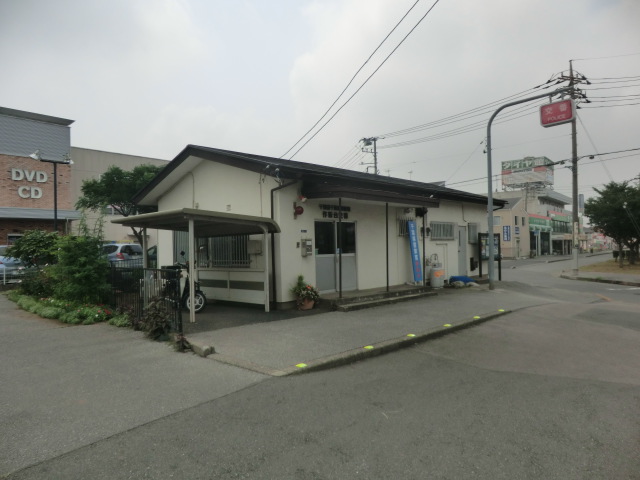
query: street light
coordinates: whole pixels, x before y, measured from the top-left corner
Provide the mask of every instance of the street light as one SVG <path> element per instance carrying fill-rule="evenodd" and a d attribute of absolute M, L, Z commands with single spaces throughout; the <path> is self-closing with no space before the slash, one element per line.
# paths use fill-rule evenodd
<path fill-rule="evenodd" d="M 487 211 L 488 219 L 488 267 L 489 287 L 490 291 L 494 289 L 494 229 L 493 212 L 492 160 L 491 127 L 494 119 L 503 109 L 520 104 L 549 96 L 550 98 L 555 95 L 561 93 L 567 93 L 573 90 L 573 86 L 560 88 L 551 93 L 547 93 L 534 96 L 511 102 L 503 105 L 496 110 L 490 118 L 487 127 L 487 139 L 486 143 L 487 163 L 488 197 Z"/>
<path fill-rule="evenodd" d="M 29 157 L 35 160 L 47 163 L 53 163 L 54 190 L 54 219 L 53 226 L 54 232 L 58 232 L 57 217 L 57 164 L 73 165 L 73 162 L 69 155 L 70 154 L 65 154 L 61 160 L 54 160 L 46 159 L 42 158 L 41 154 L 39 149 L 32 153 Z"/>

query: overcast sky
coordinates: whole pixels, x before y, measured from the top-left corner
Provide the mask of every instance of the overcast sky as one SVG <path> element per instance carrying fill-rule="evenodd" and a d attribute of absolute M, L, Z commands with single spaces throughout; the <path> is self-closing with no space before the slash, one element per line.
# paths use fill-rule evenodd
<path fill-rule="evenodd" d="M 188 143 L 276 157 L 290 158 L 305 141 L 288 150 L 317 122 L 392 29 L 415 3 L 414 7 L 365 66 L 320 126 L 360 87 L 359 92 L 293 159 L 363 171 L 374 158 L 360 151 L 359 139 L 376 136 L 380 174 L 428 182 L 445 180 L 452 188 L 486 194 L 487 155 L 483 153 L 488 117 L 501 104 L 547 91 L 533 88 L 568 71 L 570 58 L 576 71 L 586 76 L 593 84 L 581 86 L 592 103 L 579 110 L 578 156 L 640 148 L 640 0 L 441 0 L 371 0 L 0 0 L 0 106 L 72 119 L 72 146 L 167 159 L 173 159 Z M 570 125 L 541 128 L 538 111 L 540 101 L 504 110 L 496 119 L 492 130 L 494 174 L 500 172 L 500 161 L 544 155 L 554 161 L 571 158 Z M 593 187 L 611 181 L 629 180 L 640 175 L 640 150 L 580 160 L 580 192 L 591 197 Z M 568 168 L 556 168 L 556 191 L 571 195 L 571 174 Z M 438 121 L 486 105 L 490 106 L 456 117 L 448 124 L 394 136 L 388 134 Z M 460 127 L 467 133 L 451 135 Z"/>

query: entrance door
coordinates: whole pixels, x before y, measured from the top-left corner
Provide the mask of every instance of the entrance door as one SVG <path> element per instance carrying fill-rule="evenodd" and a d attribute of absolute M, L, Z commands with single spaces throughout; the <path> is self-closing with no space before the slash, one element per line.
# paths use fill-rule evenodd
<path fill-rule="evenodd" d="M 342 291 L 357 290 L 356 249 L 355 222 L 315 221 L 316 274 L 316 283 L 320 292 L 334 292 L 339 290 L 340 280 L 339 253 L 341 250 L 342 270 Z M 340 242 L 338 233 L 340 233 Z"/>
<path fill-rule="evenodd" d="M 467 226 L 459 226 L 458 229 L 458 275 L 465 276 L 467 275 Z"/>

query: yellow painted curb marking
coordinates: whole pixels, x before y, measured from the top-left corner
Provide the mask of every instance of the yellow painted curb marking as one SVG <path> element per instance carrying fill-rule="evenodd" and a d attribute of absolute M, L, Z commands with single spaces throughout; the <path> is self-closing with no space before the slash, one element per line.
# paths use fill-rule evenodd
<path fill-rule="evenodd" d="M 300 368 L 304 368 L 307 367 L 307 364 L 303 363 L 298 363 L 300 364 L 296 364 L 296 367 Z"/>
<path fill-rule="evenodd" d="M 369 349 L 368 350 L 375 348 L 373 346 L 369 345 L 367 346 L 362 347 L 365 349 Z"/>
<path fill-rule="evenodd" d="M 443 327 L 451 327 L 451 324 L 444 324 Z"/>
<path fill-rule="evenodd" d="M 505 309 L 500 309 L 497 311 L 501 312 L 505 312 Z"/>
<path fill-rule="evenodd" d="M 480 319 L 481 317 L 479 316 L 475 316 L 472 318 L 476 319 Z"/>
<path fill-rule="evenodd" d="M 407 337 L 414 337 L 417 335 L 413 334 L 407 334 Z"/>

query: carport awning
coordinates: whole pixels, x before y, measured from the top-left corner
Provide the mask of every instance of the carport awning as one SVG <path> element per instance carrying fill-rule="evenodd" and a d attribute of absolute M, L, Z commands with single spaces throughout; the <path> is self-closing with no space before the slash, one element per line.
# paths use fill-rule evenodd
<path fill-rule="evenodd" d="M 270 218 L 195 209 L 184 208 L 182 209 L 158 212 L 127 217 L 112 220 L 113 223 L 131 227 L 181 231 L 189 232 L 189 221 L 194 220 L 194 233 L 196 237 L 210 237 L 230 235 L 249 234 L 277 233 L 281 231 L 276 222 Z"/>

